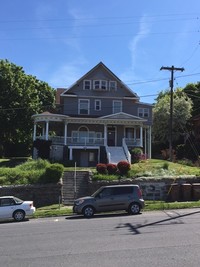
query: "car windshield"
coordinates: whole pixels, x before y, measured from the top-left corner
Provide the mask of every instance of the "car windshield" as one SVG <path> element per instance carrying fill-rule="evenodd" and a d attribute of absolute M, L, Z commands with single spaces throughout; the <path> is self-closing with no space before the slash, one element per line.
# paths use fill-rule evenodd
<path fill-rule="evenodd" d="M 99 194 L 100 191 L 101 193 L 102 189 L 102 188 L 100 188 L 90 196 L 95 197 Z"/>
<path fill-rule="evenodd" d="M 23 200 L 20 199 L 16 197 L 13 198 L 16 204 L 20 204 L 23 203 Z"/>

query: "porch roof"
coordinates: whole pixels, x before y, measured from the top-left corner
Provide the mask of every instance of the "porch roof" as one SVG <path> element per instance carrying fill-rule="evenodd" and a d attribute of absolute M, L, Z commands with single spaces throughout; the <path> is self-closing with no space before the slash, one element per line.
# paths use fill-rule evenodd
<path fill-rule="evenodd" d="M 49 113 L 50 112 L 44 112 L 44 113 L 33 115 L 32 117 L 35 123 L 40 122 L 52 121 L 57 122 L 69 123 L 88 124 L 100 124 L 104 125 L 108 124 L 117 125 L 142 125 L 148 120 L 142 118 L 125 113 L 122 112 L 101 117 L 94 118 L 84 117 L 72 117 L 65 115 Z"/>

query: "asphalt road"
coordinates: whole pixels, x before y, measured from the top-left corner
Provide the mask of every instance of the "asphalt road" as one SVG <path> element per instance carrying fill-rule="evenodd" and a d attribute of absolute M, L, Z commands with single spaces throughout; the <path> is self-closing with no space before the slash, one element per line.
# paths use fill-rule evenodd
<path fill-rule="evenodd" d="M 129 216 L 125 214 L 111 215 L 98 215 L 91 219 L 86 219 L 79 216 L 74 216 L 45 219 L 31 219 L 28 221 L 18 223 L 12 222 L 8 222 L 0 223 L 0 267 L 60 267 L 64 266 L 81 267 L 144 267 L 149 266 L 164 267 L 168 266 L 173 267 L 200 267 L 200 209 L 190 209 L 188 210 L 183 210 L 155 212 L 145 212 L 139 215 L 133 216 Z"/>

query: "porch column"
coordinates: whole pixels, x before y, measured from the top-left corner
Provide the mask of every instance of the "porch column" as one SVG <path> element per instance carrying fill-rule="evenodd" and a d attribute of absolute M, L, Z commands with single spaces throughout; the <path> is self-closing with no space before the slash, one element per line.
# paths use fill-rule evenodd
<path fill-rule="evenodd" d="M 108 145 L 107 144 L 107 125 L 104 125 L 104 146 Z"/>
<path fill-rule="evenodd" d="M 67 143 L 67 122 L 65 122 L 64 129 L 64 145 L 68 144 Z"/>
<path fill-rule="evenodd" d="M 143 128 L 144 127 L 140 126 L 140 146 L 143 147 Z"/>
<path fill-rule="evenodd" d="M 73 160 L 72 149 L 73 148 L 70 148 L 69 159 L 69 160 Z"/>
<path fill-rule="evenodd" d="M 34 128 L 33 137 L 33 141 L 37 140 L 36 139 L 36 133 L 37 125 L 38 124 L 34 123 Z"/>
<path fill-rule="evenodd" d="M 145 148 L 144 153 L 145 153 L 145 157 L 146 157 L 148 149 L 147 148 L 147 129 L 146 128 L 144 129 L 145 133 L 144 131 L 145 137 L 144 136 L 145 145 L 144 143 Z"/>
<path fill-rule="evenodd" d="M 46 121 L 46 131 L 45 140 L 48 140 L 49 126 L 49 121 Z"/>
<path fill-rule="evenodd" d="M 149 134 L 149 142 L 148 146 L 149 148 L 148 155 L 150 159 L 151 159 L 152 154 L 151 156 L 152 152 L 152 144 L 151 131 L 151 126 L 149 126 L 149 132 L 148 130 Z"/>

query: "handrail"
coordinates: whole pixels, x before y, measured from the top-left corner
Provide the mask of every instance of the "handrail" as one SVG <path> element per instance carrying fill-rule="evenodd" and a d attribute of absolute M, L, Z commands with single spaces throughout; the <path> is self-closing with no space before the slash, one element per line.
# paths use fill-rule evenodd
<path fill-rule="evenodd" d="M 123 138 L 122 143 L 123 147 L 126 157 L 127 158 L 129 163 L 131 164 L 131 155 L 126 144 L 125 139 L 126 138 Z"/>

